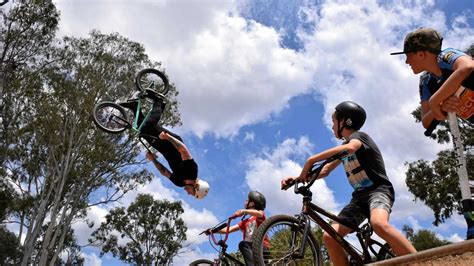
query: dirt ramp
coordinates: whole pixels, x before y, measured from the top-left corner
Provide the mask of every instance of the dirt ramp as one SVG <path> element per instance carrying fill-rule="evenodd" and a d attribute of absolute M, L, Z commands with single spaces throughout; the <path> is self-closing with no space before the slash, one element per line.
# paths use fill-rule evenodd
<path fill-rule="evenodd" d="M 402 265 L 419 266 L 423 265 L 442 266 L 450 266 L 454 265 L 459 266 L 474 266 L 474 239 L 461 242 L 419 252 L 415 254 L 408 255 L 370 264 L 368 265 Z"/>

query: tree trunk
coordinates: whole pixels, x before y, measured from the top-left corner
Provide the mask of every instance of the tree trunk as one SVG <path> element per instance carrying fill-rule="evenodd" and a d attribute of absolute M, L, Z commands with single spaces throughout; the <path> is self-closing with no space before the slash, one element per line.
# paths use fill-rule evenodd
<path fill-rule="evenodd" d="M 35 208 L 31 215 L 30 224 L 28 225 L 28 229 L 26 234 L 25 241 L 23 246 L 24 248 L 24 252 L 21 264 L 22 266 L 26 266 L 30 259 L 33 252 L 35 242 L 39 234 L 46 216 L 48 202 L 47 199 L 51 196 L 52 192 L 52 187 L 50 184 L 48 187 L 48 181 L 44 181 L 43 187 L 48 189 L 42 189 L 43 192 L 40 201 L 36 204 L 37 208 Z M 47 177 L 46 180 L 50 178 Z"/>
<path fill-rule="evenodd" d="M 69 175 L 72 163 L 72 159 L 71 154 L 75 148 L 74 143 L 75 123 L 71 122 L 72 118 L 66 118 L 63 129 L 64 129 L 63 141 L 68 147 L 64 155 L 62 153 L 60 162 L 55 164 L 55 169 L 57 169 L 58 177 L 54 183 L 57 184 L 56 193 L 52 205 L 51 216 L 51 220 L 45 234 L 40 255 L 40 260 L 39 265 L 43 266 L 47 264 L 50 251 L 54 249 L 55 239 L 51 237 L 55 229 L 60 230 L 56 227 L 59 213 L 63 208 L 63 215 L 59 218 L 63 222 L 66 215 L 65 213 L 69 206 L 70 201 L 62 198 L 67 195 L 63 195 L 65 185 Z M 61 202 L 65 202 L 64 206 L 61 205 Z"/>

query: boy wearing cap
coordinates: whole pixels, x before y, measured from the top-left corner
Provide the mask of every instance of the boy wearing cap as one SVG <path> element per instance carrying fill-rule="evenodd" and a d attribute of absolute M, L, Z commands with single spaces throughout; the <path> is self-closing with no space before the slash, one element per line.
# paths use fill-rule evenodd
<path fill-rule="evenodd" d="M 441 50 L 443 37 L 436 30 L 429 28 L 421 28 L 409 33 L 405 38 L 403 52 L 390 53 L 391 55 L 406 54 L 406 63 L 410 65 L 415 75 L 425 71 L 425 72 L 420 78 L 420 93 L 422 112 L 422 123 L 426 129 L 431 123 L 433 119 L 442 120 L 446 119 L 446 114 L 442 112 L 456 112 L 464 118 L 468 119 L 473 114 L 472 102 L 474 95 L 472 91 L 474 87 L 474 77 L 473 72 L 474 66 L 474 62 L 471 57 L 461 51 L 451 48 Z M 471 89 L 465 91 L 461 97 L 461 101 L 454 95 L 461 86 Z"/>
<path fill-rule="evenodd" d="M 410 65 L 415 75 L 424 71 L 426 72 L 420 77 L 420 92 L 422 112 L 422 121 L 425 128 L 429 127 L 433 119 L 442 120 L 446 119 L 446 114 L 442 112 L 455 112 L 460 116 L 473 122 L 474 102 L 474 95 L 473 91 L 474 87 L 474 61 L 471 57 L 456 49 L 450 48 L 441 51 L 441 47 L 443 38 L 436 30 L 429 28 L 421 28 L 407 34 L 405 38 L 403 52 L 391 53 L 392 55 L 399 54 L 406 54 L 406 63 Z M 457 121 L 453 116 L 450 122 L 450 127 L 453 132 L 457 132 L 458 137 L 453 138 L 453 142 L 457 148 L 459 166 L 457 168 L 461 190 L 463 211 L 467 224 L 467 239 L 474 239 L 474 203 L 470 191 L 465 160 L 463 156 L 464 151 L 460 142 Z"/>

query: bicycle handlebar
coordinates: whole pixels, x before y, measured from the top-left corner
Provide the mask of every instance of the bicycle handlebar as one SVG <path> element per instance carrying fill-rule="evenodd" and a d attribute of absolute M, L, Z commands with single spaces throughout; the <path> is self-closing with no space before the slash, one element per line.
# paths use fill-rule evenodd
<path fill-rule="evenodd" d="M 329 163 L 342 158 L 348 155 L 348 151 L 343 151 L 327 159 L 326 160 L 319 164 L 314 164 L 312 169 L 308 172 L 308 175 L 312 177 L 309 183 L 301 188 L 304 189 L 309 189 L 318 178 L 319 175 L 324 166 Z M 297 183 L 301 183 L 304 182 L 298 179 L 294 179 L 290 181 L 280 189 L 285 190 L 296 184 L 295 189 L 295 193 L 299 194 L 299 188 L 297 184 Z"/>
<path fill-rule="evenodd" d="M 425 131 L 424 134 L 425 136 L 429 137 L 440 122 L 441 121 L 439 121 L 435 119 L 434 119 Z"/>
<path fill-rule="evenodd" d="M 220 223 L 216 226 L 212 228 L 206 230 L 200 233 L 199 235 L 204 234 L 210 235 L 215 245 L 220 245 L 220 243 L 224 243 L 227 241 L 229 234 L 230 225 L 231 220 L 232 220 L 238 217 L 240 217 L 236 215 L 231 215 L 227 220 L 227 222 L 221 223 L 223 222 Z M 226 228 L 225 235 L 223 241 L 217 241 L 214 235 L 216 233 L 223 229 Z"/>

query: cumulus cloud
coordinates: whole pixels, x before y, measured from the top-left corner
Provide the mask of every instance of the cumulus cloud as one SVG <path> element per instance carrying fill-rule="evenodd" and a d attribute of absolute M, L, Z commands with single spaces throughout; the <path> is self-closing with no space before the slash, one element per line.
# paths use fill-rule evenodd
<path fill-rule="evenodd" d="M 152 58 L 163 63 L 171 80 L 180 91 L 179 98 L 183 123 L 181 130 L 190 131 L 201 136 L 206 133 L 212 133 L 218 136 L 234 136 L 242 126 L 264 121 L 271 114 L 280 111 L 287 106 L 287 101 L 293 96 L 306 91 L 310 85 L 312 69 L 316 61 L 292 50 L 283 48 L 279 44 L 280 36 L 274 29 L 232 14 L 235 7 L 232 1 L 216 1 L 203 4 L 192 1 L 162 1 L 152 5 L 146 1 L 131 5 L 124 2 L 118 2 L 113 5 L 78 3 L 58 1 L 62 13 L 61 34 L 84 35 L 92 29 L 98 29 L 104 32 L 113 32 L 120 29 L 120 33 L 144 44 Z M 73 14 L 82 13 L 81 18 Z M 99 16 L 103 12 L 108 16 Z"/>
<path fill-rule="evenodd" d="M 300 174 L 302 167 L 292 159 L 296 156 L 309 155 L 312 145 L 305 136 L 299 139 L 286 139 L 274 149 L 268 152 L 261 154 L 255 154 L 249 161 L 249 169 L 246 174 L 245 179 L 251 190 L 256 190 L 261 192 L 265 195 L 267 202 L 267 207 L 266 211 L 271 214 L 292 213 L 296 213 L 301 207 L 301 196 L 293 193 L 291 189 L 284 191 L 280 190 L 280 182 L 283 177 L 295 176 Z M 324 206 L 324 208 L 334 212 L 339 205 L 336 201 L 332 192 L 326 185 L 325 180 L 317 180 L 312 187 L 313 195 L 313 201 L 319 205 Z"/>
<path fill-rule="evenodd" d="M 94 253 L 86 254 L 88 253 L 82 253 L 81 255 L 84 259 L 84 263 L 85 265 L 96 266 L 101 266 L 102 264 L 102 262 L 101 258 Z"/>

